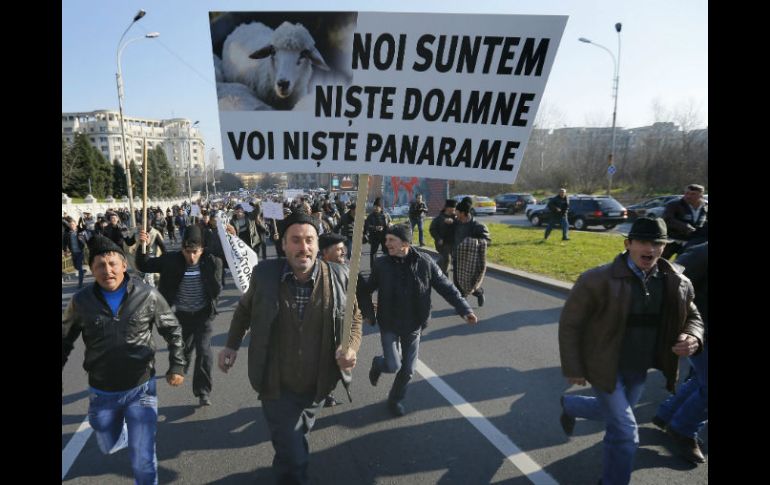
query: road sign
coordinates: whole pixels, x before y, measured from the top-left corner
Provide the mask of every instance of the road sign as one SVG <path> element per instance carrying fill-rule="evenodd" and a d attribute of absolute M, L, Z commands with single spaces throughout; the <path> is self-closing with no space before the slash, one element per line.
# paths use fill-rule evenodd
<path fill-rule="evenodd" d="M 616 173 L 616 168 L 614 165 L 610 165 L 607 171 L 609 175 L 614 175 L 615 171 Z"/>

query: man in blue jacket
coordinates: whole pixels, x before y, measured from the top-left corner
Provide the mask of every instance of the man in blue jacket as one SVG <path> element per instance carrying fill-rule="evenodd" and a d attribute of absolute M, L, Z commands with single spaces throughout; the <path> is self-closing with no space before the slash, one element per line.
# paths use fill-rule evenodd
<path fill-rule="evenodd" d="M 435 289 L 469 324 L 476 324 L 479 320 L 455 286 L 450 282 L 432 258 L 411 247 L 412 235 L 411 228 L 404 225 L 394 225 L 387 229 L 385 243 L 389 255 L 378 257 L 375 261 L 370 277 L 367 282 L 358 285 L 357 292 L 365 320 L 379 323 L 383 355 L 373 359 L 369 374 L 371 385 L 376 386 L 381 373 L 397 373 L 388 398 L 388 409 L 396 416 L 403 416 L 406 412 L 401 402 L 405 397 L 407 384 L 411 380 L 418 355 L 420 337 L 430 318 L 431 300 L 431 289 Z M 378 308 L 375 316 L 371 295 L 374 290 L 378 290 Z M 399 344 L 402 353 L 399 357 Z"/>

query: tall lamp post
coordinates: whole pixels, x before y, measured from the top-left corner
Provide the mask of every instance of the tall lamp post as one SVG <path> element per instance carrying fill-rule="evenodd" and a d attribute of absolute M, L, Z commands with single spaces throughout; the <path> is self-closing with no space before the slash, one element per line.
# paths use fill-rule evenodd
<path fill-rule="evenodd" d="M 133 203 L 133 194 L 130 167 L 130 163 L 127 156 L 126 145 L 126 139 L 124 123 L 123 106 L 124 93 L 122 81 L 121 60 L 122 51 L 129 43 L 145 38 L 157 38 L 160 34 L 156 32 L 149 33 L 142 37 L 137 37 L 129 40 L 123 44 L 123 39 L 132 26 L 147 13 L 143 10 L 139 10 L 119 40 L 117 54 L 117 71 L 116 75 L 119 103 L 120 124 L 122 144 L 122 153 L 125 170 L 127 186 L 127 193 L 129 201 L 130 228 L 136 227 L 136 221 Z"/>
<path fill-rule="evenodd" d="M 192 129 L 196 127 L 199 123 L 199 121 L 195 121 L 188 129 L 187 137 L 185 141 L 185 147 L 187 152 L 188 158 L 188 168 L 187 172 L 188 190 L 188 195 L 191 205 L 192 203 L 191 178 L 192 164 L 192 153 L 189 145 L 192 132 Z"/>
<path fill-rule="evenodd" d="M 615 23 L 615 29 L 618 34 L 618 44 L 617 57 L 607 48 L 588 39 L 583 37 L 579 38 L 579 41 L 593 45 L 602 49 L 609 53 L 612 58 L 614 66 L 613 75 L 613 91 L 614 103 L 612 125 L 612 131 L 611 152 L 608 161 L 608 184 L 607 195 L 610 196 L 612 182 L 612 178 L 616 170 L 614 163 L 615 144 L 616 136 L 616 124 L 617 102 L 619 79 L 619 63 L 621 47 L 621 40 L 620 35 L 622 23 Z"/>

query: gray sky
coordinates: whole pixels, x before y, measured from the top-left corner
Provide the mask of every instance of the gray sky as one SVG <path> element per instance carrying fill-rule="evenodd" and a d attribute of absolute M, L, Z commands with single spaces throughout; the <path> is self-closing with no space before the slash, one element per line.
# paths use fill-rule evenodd
<path fill-rule="evenodd" d="M 332 0 L 323 4 L 326 11 L 358 11 L 364 4 L 367 11 L 477 13 L 565 15 L 569 17 L 538 115 L 543 126 L 611 126 L 613 61 L 605 50 L 576 40 L 581 36 L 603 45 L 617 56 L 618 38 L 613 25 L 622 22 L 617 126 L 625 128 L 647 125 L 655 121 L 675 121 L 675 114 L 690 110 L 695 116 L 694 128 L 708 125 L 708 9 L 706 0 L 647 0 L 639 3 L 614 0 L 531 0 L 509 1 L 476 0 L 472 2 L 379 0 L 365 2 Z M 116 81 L 116 54 L 119 38 L 140 8 L 148 14 L 131 28 L 125 40 L 158 31 L 160 38 L 138 40 L 124 49 L 122 56 L 126 115 L 151 118 L 183 117 L 199 123 L 208 148 L 222 153 L 208 16 L 208 11 L 267 10 L 318 11 L 317 1 L 189 0 L 124 0 L 116 3 L 99 0 L 68 0 L 62 3 L 62 111 L 87 111 L 118 108 Z"/>

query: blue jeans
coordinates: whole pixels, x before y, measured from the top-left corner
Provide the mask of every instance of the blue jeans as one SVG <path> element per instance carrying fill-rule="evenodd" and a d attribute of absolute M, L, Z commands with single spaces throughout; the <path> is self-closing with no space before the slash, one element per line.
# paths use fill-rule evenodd
<path fill-rule="evenodd" d="M 595 397 L 572 395 L 564 396 L 564 409 L 570 416 L 606 422 L 603 450 L 603 468 L 601 481 L 602 485 L 627 485 L 630 481 L 634 456 L 639 444 L 639 435 L 633 408 L 642 395 L 647 372 L 627 372 L 619 371 L 615 389 L 612 393 L 606 393 L 594 387 Z"/>
<path fill-rule="evenodd" d="M 109 453 L 120 438 L 123 427 L 127 425 L 128 437 L 128 445 L 135 482 L 140 485 L 149 484 L 157 484 L 157 462 L 155 448 L 155 441 L 157 426 L 157 396 L 155 379 L 151 378 L 146 382 L 134 388 L 125 391 L 111 392 L 102 391 L 89 386 L 89 409 L 88 413 L 89 423 L 94 430 L 99 448 L 105 454 Z"/>
<path fill-rule="evenodd" d="M 559 217 L 552 215 L 549 219 L 549 221 L 545 231 L 544 237 L 546 240 L 549 236 L 553 227 L 557 224 L 560 224 L 562 229 L 563 239 L 567 239 L 568 237 L 569 224 L 568 221 L 568 216 L 566 213 Z"/>
<path fill-rule="evenodd" d="M 323 399 L 319 402 L 313 402 L 313 395 L 302 395 L 282 390 L 279 399 L 262 399 L 262 409 L 270 431 L 271 439 L 275 452 L 272 466 L 277 484 L 309 484 L 308 470 L 309 458 L 309 448 L 307 437 L 313 427 L 317 415 L 323 405 Z"/>
<path fill-rule="evenodd" d="M 381 329 L 380 333 L 383 352 L 383 356 L 375 357 L 375 365 L 382 373 L 397 373 L 388 398 L 392 402 L 398 402 L 404 399 L 406 392 L 406 388 L 414 373 L 414 368 L 418 355 L 421 330 L 417 330 L 405 336 L 400 336 L 393 332 Z"/>
<path fill-rule="evenodd" d="M 79 253 L 72 252 L 71 257 L 73 265 L 78 272 L 78 288 L 82 287 L 83 283 L 84 275 L 85 272 L 83 268 L 84 254 L 83 252 L 77 252 Z"/>
<path fill-rule="evenodd" d="M 424 246 L 423 225 L 423 220 L 424 219 L 421 218 L 417 219 L 410 219 L 410 228 L 413 232 L 414 230 L 414 226 L 418 226 L 419 236 L 419 242 L 420 246 Z"/>
<path fill-rule="evenodd" d="M 695 371 L 695 375 L 680 386 L 676 393 L 664 401 L 659 407 L 656 414 L 675 431 L 684 436 L 695 438 L 708 418 L 708 346 L 707 343 L 701 353 L 689 359 Z"/>

